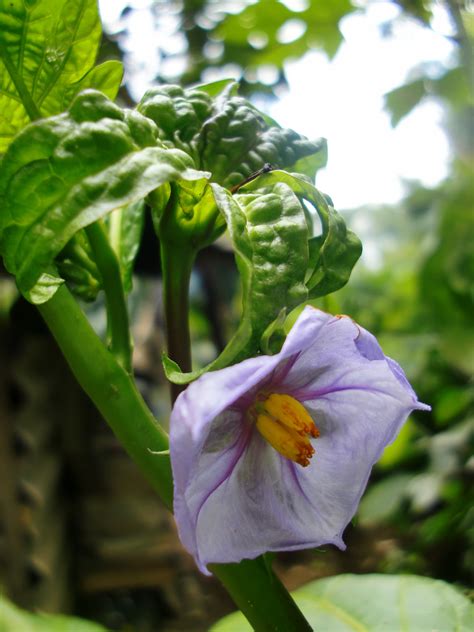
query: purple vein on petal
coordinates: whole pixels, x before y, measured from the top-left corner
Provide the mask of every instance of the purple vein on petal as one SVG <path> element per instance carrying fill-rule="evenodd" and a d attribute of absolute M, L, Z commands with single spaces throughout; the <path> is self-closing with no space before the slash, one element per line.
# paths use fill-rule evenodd
<path fill-rule="evenodd" d="M 295 398 L 302 402 L 324 397 L 333 393 L 353 390 L 384 394 L 396 400 L 400 399 L 397 396 L 385 390 L 379 388 L 362 386 L 363 385 L 348 385 L 350 386 L 333 387 L 317 390 L 310 391 L 302 389 L 298 389 L 292 393 Z"/>
<path fill-rule="evenodd" d="M 240 460 L 246 449 L 249 442 L 252 429 L 249 428 L 241 433 L 234 443 L 225 450 L 221 455 L 221 457 L 225 456 L 230 450 L 239 450 L 237 455 L 226 470 L 221 479 L 210 489 L 201 502 L 197 510 L 194 522 L 194 528 L 197 529 L 197 525 L 200 513 L 204 505 L 212 494 L 227 480 Z M 238 448 L 239 443 L 243 444 Z"/>
<path fill-rule="evenodd" d="M 290 461 L 290 462 L 284 464 L 287 465 L 292 477 L 294 480 L 299 490 L 305 499 L 312 508 L 317 512 L 317 508 L 312 502 L 304 490 L 300 482 L 296 469 L 296 464 Z M 308 467 L 311 467 L 311 463 Z"/>
<path fill-rule="evenodd" d="M 270 382 L 273 383 L 280 383 L 284 381 L 288 375 L 301 354 L 301 352 L 297 352 L 275 368 L 271 377 Z"/>

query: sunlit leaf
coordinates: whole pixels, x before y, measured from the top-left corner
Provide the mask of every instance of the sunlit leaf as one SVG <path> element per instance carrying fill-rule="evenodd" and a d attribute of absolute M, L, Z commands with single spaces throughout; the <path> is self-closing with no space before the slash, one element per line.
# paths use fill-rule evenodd
<path fill-rule="evenodd" d="M 353 575 L 349 574 L 315 581 L 297 590 L 293 595 L 296 602 L 313 628 L 327 632 L 383 632 L 403 630 L 414 632 L 432 632 L 436 630 L 444 632 L 470 632 L 474 627 L 473 608 L 469 600 L 457 589 L 445 582 L 411 575 Z M 224 618 L 212 627 L 210 632 L 245 632 L 252 629 L 241 613 L 235 613 Z"/>
<path fill-rule="evenodd" d="M 190 155 L 198 168 L 211 172 L 213 181 L 229 188 L 239 184 L 252 173 L 262 168 L 265 163 L 281 168 L 296 169 L 300 164 L 303 172 L 312 175 L 325 163 L 327 152 L 326 141 L 322 139 L 311 141 L 291 130 L 282 128 L 269 118 L 260 112 L 247 100 L 235 95 L 235 83 L 219 84 L 215 86 L 187 89 L 176 86 L 159 86 L 148 91 L 141 100 L 137 110 L 157 123 L 160 138 L 167 146 L 181 149 Z M 212 98 L 218 89 L 218 96 Z"/>
<path fill-rule="evenodd" d="M 334 56 L 343 40 L 339 25 L 340 20 L 354 10 L 354 4 L 348 0 L 333 0 L 329 2 L 309 2 L 300 10 L 294 11 L 285 3 L 274 0 L 260 0 L 259 2 L 248 4 L 240 11 L 227 16 L 215 29 L 214 36 L 223 41 L 224 47 L 223 62 L 230 61 L 240 64 L 243 68 L 271 65 L 281 69 L 286 60 L 300 57 L 311 49 L 322 49 L 330 57 Z"/>
<path fill-rule="evenodd" d="M 122 74 L 120 62 L 108 62 L 90 72 L 95 60 L 101 34 L 101 29 L 96 0 L 0 0 L 0 153 L 4 151 L 16 134 L 31 120 L 60 113 L 66 108 L 78 91 L 86 87 L 104 90 L 113 99 L 119 88 Z"/>
<path fill-rule="evenodd" d="M 194 170 L 191 159 L 180 150 L 164 148 L 157 138 L 158 131 L 153 122 L 133 111 L 122 110 L 99 92 L 87 91 L 78 96 L 67 113 L 31 124 L 20 133 L 5 154 L 0 171 L 0 247 L 7 269 L 16 276 L 18 286 L 34 302 L 45 301 L 45 291 L 36 297 L 33 289 L 43 273 L 50 270 L 55 258 L 77 232 L 115 209 L 140 200 L 161 185 L 180 180 L 201 180 L 208 175 Z"/>

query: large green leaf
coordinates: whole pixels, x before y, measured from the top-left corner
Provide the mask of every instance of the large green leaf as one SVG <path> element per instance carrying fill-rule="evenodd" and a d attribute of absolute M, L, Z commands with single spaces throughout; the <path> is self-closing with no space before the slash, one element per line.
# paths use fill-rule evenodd
<path fill-rule="evenodd" d="M 60 615 L 42 614 L 35 614 L 22 610 L 15 606 L 4 597 L 0 596 L 0 630 L 3 632 L 106 632 L 106 630 L 99 624 L 73 617 Z"/>
<path fill-rule="evenodd" d="M 310 624 L 318 631 L 332 632 L 432 632 L 436 630 L 444 632 L 470 632 L 474 627 L 473 609 L 469 601 L 459 590 L 444 582 L 427 578 L 407 575 L 352 575 L 349 574 L 315 581 L 296 591 L 293 595 L 298 605 Z M 235 613 L 224 618 L 211 628 L 211 632 L 245 632 L 251 628 L 241 613 Z"/>
<path fill-rule="evenodd" d="M 54 272 L 51 268 L 55 258 L 77 232 L 115 209 L 140 200 L 157 188 L 172 181 L 200 181 L 209 175 L 193 169 L 192 160 L 180 150 L 165 148 L 157 138 L 158 131 L 153 122 L 134 111 L 123 110 L 96 91 L 86 91 L 78 96 L 67 113 L 31 124 L 21 132 L 10 146 L 0 166 L 0 247 L 7 269 L 15 276 L 20 290 L 34 302 L 43 302 L 55 292 L 55 286 L 48 277 L 48 292 L 41 282 L 41 292 L 36 296 L 34 289 L 45 273 L 54 277 Z"/>
<path fill-rule="evenodd" d="M 167 146 L 182 149 L 192 156 L 197 167 L 211 172 L 213 181 L 229 188 L 239 184 L 252 173 L 262 168 L 266 162 L 281 168 L 300 168 L 307 175 L 313 176 L 318 168 L 324 164 L 326 159 L 326 141 L 322 139 L 311 141 L 291 130 L 279 127 L 274 121 L 257 110 L 251 103 L 235 94 L 236 84 L 223 82 L 219 83 L 186 90 L 177 86 L 162 86 L 151 89 L 144 96 L 138 107 L 139 112 L 155 121 L 160 131 L 160 138 Z"/>
<path fill-rule="evenodd" d="M 91 71 L 95 60 L 101 35 L 101 29 L 96 0 L 0 0 L 0 154 L 4 151 L 16 134 L 31 120 L 60 113 L 66 108 L 77 93 L 85 87 L 103 90 L 109 97 L 114 98 L 119 88 L 122 74 L 121 64 L 115 61 L 107 62 Z"/>

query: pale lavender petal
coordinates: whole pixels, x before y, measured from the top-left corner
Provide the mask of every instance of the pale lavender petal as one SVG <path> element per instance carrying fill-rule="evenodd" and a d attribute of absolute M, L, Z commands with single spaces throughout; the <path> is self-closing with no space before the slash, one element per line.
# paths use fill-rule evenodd
<path fill-rule="evenodd" d="M 170 442 L 175 488 L 175 514 L 181 539 L 205 573 L 207 564 L 214 562 L 234 562 L 272 550 L 290 550 L 330 543 L 343 547 L 342 532 L 354 514 L 372 467 L 387 444 L 393 440 L 411 410 L 426 407 L 418 402 L 400 367 L 384 356 L 375 339 L 347 317 L 334 317 L 313 308 L 306 308 L 296 322 L 279 354 L 259 357 L 204 376 L 191 385 L 178 399 L 172 412 Z M 246 412 L 260 389 L 291 394 L 304 403 L 311 412 L 321 436 L 312 442 L 316 452 L 309 467 L 304 468 L 282 457 L 260 436 Z"/>
<path fill-rule="evenodd" d="M 262 439 L 255 431 L 249 444 L 228 478 L 218 487 L 201 508 L 196 528 L 196 533 L 199 555 L 199 563 L 201 567 L 213 562 L 237 562 L 244 558 L 254 558 L 266 551 L 295 550 L 330 543 L 343 547 L 339 534 L 340 523 L 333 524 L 313 500 L 313 491 L 307 499 L 302 492 L 295 469 L 300 467 L 282 457 Z"/>
<path fill-rule="evenodd" d="M 388 356 L 385 356 L 375 336 L 365 329 L 359 326 L 360 334 L 356 339 L 356 346 L 363 356 L 370 360 L 374 360 L 385 359 L 393 373 L 402 385 L 412 393 L 414 400 L 417 400 L 416 395 L 407 379 L 403 370 L 397 362 Z M 418 402 L 416 408 L 426 410 L 431 410 L 431 407 Z"/>

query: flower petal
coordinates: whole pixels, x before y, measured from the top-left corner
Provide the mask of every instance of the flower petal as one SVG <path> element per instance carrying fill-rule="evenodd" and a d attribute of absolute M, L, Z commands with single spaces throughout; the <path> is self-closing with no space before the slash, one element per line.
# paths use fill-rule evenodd
<path fill-rule="evenodd" d="M 374 338 L 347 317 L 334 317 L 313 308 L 306 308 L 296 322 L 279 354 L 254 358 L 220 371 L 209 373 L 190 385 L 178 399 L 172 412 L 170 444 L 175 486 L 175 515 L 182 542 L 195 557 L 201 570 L 207 572 L 206 565 L 213 562 L 234 562 L 269 551 L 299 549 L 331 543 L 343 548 L 342 532 L 355 512 L 373 465 L 387 444 L 392 441 L 411 410 L 426 407 L 418 402 L 400 367 L 384 355 Z M 287 393 L 303 402 L 314 418 L 321 437 L 311 440 L 316 452 L 309 466 L 304 468 L 281 456 L 261 436 L 246 413 L 260 388 L 277 393 Z"/>

